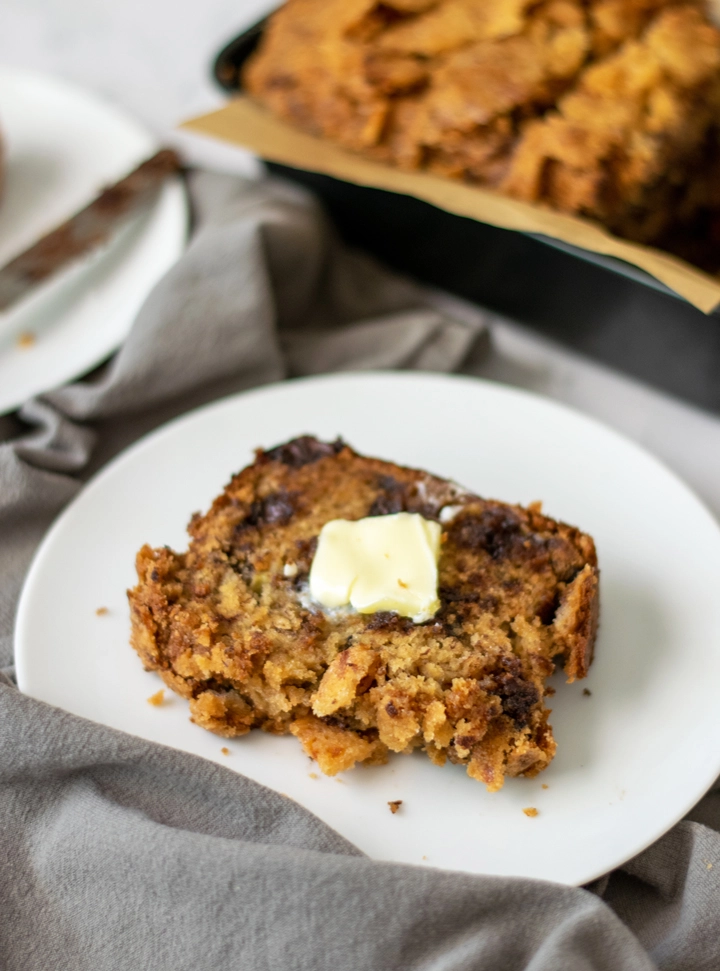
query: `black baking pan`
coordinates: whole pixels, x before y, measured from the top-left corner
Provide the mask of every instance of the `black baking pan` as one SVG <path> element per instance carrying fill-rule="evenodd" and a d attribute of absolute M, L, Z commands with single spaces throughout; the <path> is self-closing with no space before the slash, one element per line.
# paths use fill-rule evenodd
<path fill-rule="evenodd" d="M 552 239 L 502 229 L 451 213 L 412 197 L 349 183 L 329 176 L 267 162 L 269 171 L 305 185 L 320 197 L 343 237 L 399 270 L 422 281 L 443 288 L 514 319 L 604 363 L 705 408 L 720 413 L 720 323 L 717 312 L 707 316 L 640 269 L 615 258 L 594 254 Z M 267 17 L 234 38 L 218 54 L 212 67 L 214 80 L 229 94 L 242 90 L 241 68 L 261 39 Z"/>

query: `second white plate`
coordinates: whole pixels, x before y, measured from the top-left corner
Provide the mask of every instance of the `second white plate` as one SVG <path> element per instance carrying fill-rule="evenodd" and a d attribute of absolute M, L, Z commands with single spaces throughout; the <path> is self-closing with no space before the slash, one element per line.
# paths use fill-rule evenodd
<path fill-rule="evenodd" d="M 490 874 L 521 875 L 579 885 L 611 869 L 646 847 L 686 813 L 720 773 L 720 596 L 720 531 L 712 517 L 682 482 L 641 449 L 594 421 L 534 395 L 477 380 L 413 374 L 341 375 L 291 382 L 230 398 L 177 420 L 122 454 L 86 488 L 54 525 L 35 558 L 19 606 L 16 636 L 17 672 L 22 691 L 86 718 L 213 759 L 297 800 L 374 858 Z M 541 498 L 548 514 L 582 527 L 596 539 L 601 571 L 601 621 L 596 656 L 588 681 L 567 685 L 556 675 L 552 718 L 559 753 L 548 770 L 535 779 L 510 779 L 501 792 L 490 795 L 458 766 L 435 767 L 423 755 L 395 756 L 387 767 L 354 770 L 337 779 L 322 778 L 292 737 L 275 738 L 258 732 L 228 743 L 189 723 L 186 702 L 174 696 L 159 709 L 145 703 L 162 683 L 144 670 L 130 646 L 126 588 L 135 584 L 133 557 L 143 542 L 185 548 L 185 527 L 193 510 L 205 509 L 232 473 L 251 460 L 254 446 L 270 446 L 305 431 L 328 439 L 340 434 L 358 450 L 450 477 L 483 495 L 526 504 Z M 402 810 L 393 816 L 386 803 L 401 798 Z M 539 809 L 534 819 L 522 813 L 527 806 Z"/>
<path fill-rule="evenodd" d="M 121 344 L 149 290 L 182 254 L 187 233 L 188 211 L 184 189 L 179 179 L 167 182 L 151 209 L 121 229 L 109 244 L 60 274 L 21 303 L 0 314 L 0 415 L 17 407 L 29 398 L 77 377 L 105 359 Z M 159 148 L 153 136 L 119 111 L 81 89 L 58 79 L 17 71 L 1 71 L 0 76 L 0 132 L 6 148 L 4 191 L 0 200 L 0 267 L 92 200 L 106 186 L 117 181 Z"/>

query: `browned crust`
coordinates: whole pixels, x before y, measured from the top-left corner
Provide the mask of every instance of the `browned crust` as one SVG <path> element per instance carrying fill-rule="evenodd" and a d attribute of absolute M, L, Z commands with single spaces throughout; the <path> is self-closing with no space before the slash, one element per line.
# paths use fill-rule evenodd
<path fill-rule="evenodd" d="M 517 0 L 436 0 L 430 4 L 391 0 L 348 4 L 347 0 L 289 0 L 272 16 L 259 48 L 244 67 L 243 86 L 273 112 L 298 127 L 372 157 L 406 169 L 423 170 L 496 189 L 508 195 L 601 222 L 616 235 L 666 248 L 709 269 L 717 267 L 720 236 L 720 192 L 717 175 L 720 152 L 720 34 L 702 0 L 546 0 L 530 4 Z"/>
<path fill-rule="evenodd" d="M 593 658 L 594 648 L 598 625 L 599 609 L 599 575 L 596 567 L 587 565 L 565 590 L 556 616 L 554 625 L 559 635 L 565 643 L 565 670 L 569 682 L 586 677 Z"/>

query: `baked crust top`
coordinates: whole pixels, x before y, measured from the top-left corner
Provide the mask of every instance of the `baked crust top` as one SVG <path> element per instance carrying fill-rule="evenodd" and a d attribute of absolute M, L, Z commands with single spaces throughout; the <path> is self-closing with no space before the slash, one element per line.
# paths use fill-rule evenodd
<path fill-rule="evenodd" d="M 410 170 L 425 170 L 494 189 L 508 195 L 601 222 L 615 235 L 667 249 L 711 271 L 717 269 L 720 230 L 720 34 L 702 0 L 370 0 L 289 0 L 270 17 L 259 48 L 244 68 L 243 85 L 251 95 L 293 125 L 384 162 Z"/>

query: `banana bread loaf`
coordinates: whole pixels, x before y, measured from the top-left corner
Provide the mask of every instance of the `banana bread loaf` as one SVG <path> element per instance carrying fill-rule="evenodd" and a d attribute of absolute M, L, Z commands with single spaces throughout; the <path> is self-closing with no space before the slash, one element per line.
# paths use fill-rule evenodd
<path fill-rule="evenodd" d="M 711 270 L 720 262 L 720 34 L 701 0 L 385 0 L 290 0 L 272 16 L 259 49 L 246 66 L 242 83 L 252 95 L 290 123 L 367 155 L 409 169 L 425 169 L 601 222 L 618 236 L 669 249 Z"/>

